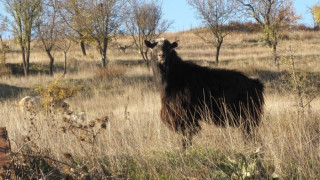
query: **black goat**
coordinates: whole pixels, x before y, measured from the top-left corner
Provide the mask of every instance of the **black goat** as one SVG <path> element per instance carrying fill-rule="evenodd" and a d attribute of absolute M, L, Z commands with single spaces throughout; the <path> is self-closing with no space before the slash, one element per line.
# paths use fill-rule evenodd
<path fill-rule="evenodd" d="M 170 43 L 167 39 L 158 39 L 153 43 L 146 41 L 144 42 L 149 49 L 151 57 L 151 63 L 157 84 L 161 91 L 161 95 L 162 107 L 160 115 L 163 122 L 171 129 L 183 135 L 183 147 L 184 149 L 191 145 L 193 135 L 197 133 L 201 128 L 199 121 L 204 120 L 210 121 L 219 126 L 223 127 L 228 124 L 232 126 L 242 127 L 246 135 L 251 136 L 255 127 L 259 125 L 264 103 L 264 99 L 263 94 L 264 86 L 258 79 L 251 79 L 239 72 L 231 70 L 217 69 L 213 69 L 199 66 L 191 62 L 185 62 L 179 57 L 174 49 L 178 46 L 177 42 Z"/>

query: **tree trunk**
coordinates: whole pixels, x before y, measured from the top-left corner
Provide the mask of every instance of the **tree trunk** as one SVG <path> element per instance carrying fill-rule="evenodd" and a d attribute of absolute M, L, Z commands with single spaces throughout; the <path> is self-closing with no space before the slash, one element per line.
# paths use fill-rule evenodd
<path fill-rule="evenodd" d="M 2 51 L 1 63 L 5 64 L 6 58 L 6 49 L 5 44 L 2 39 L 1 35 L 0 36 L 1 49 Z"/>
<path fill-rule="evenodd" d="M 24 75 L 27 76 L 29 75 L 29 64 L 26 60 L 26 57 L 23 57 L 24 61 L 23 59 L 24 63 L 23 61 Z"/>
<path fill-rule="evenodd" d="M 101 58 L 102 62 L 102 66 L 103 68 L 106 67 L 106 59 L 105 55 L 102 55 L 102 60 Z"/>
<path fill-rule="evenodd" d="M 219 58 L 221 46 L 222 46 L 223 40 L 218 40 L 218 43 L 216 49 L 216 66 L 218 66 L 219 62 Z"/>
<path fill-rule="evenodd" d="M 52 76 L 53 76 L 53 68 L 54 58 L 52 57 L 50 57 L 50 61 L 49 70 L 49 75 Z"/>
<path fill-rule="evenodd" d="M 28 39 L 27 42 L 26 52 L 25 57 L 26 55 L 25 59 L 26 63 L 25 70 L 25 76 L 28 76 L 29 74 L 29 64 L 30 58 L 31 44 L 31 39 Z"/>
<path fill-rule="evenodd" d="M 143 59 L 146 63 L 149 68 L 150 66 L 150 62 L 147 56 L 147 51 L 144 52 L 144 49 L 142 48 L 139 50 Z"/>
<path fill-rule="evenodd" d="M 64 51 L 64 74 L 63 74 L 64 76 L 67 72 L 67 53 L 68 52 Z"/>
<path fill-rule="evenodd" d="M 108 43 L 108 39 L 106 38 L 104 38 L 102 52 L 102 67 L 106 67 L 107 61 L 107 53 Z"/>
<path fill-rule="evenodd" d="M 147 66 L 150 67 L 150 62 L 147 56 L 147 52 L 143 52 L 144 56 L 145 55 Z"/>
<path fill-rule="evenodd" d="M 8 50 L 5 49 L 6 47 L 5 48 L 3 44 L 2 49 L 2 63 L 5 64 L 6 64 L 6 51 Z"/>
<path fill-rule="evenodd" d="M 0 57 L 1 61 L 1 64 L 6 64 L 6 54 L 5 50 L 2 49 L 2 57 Z"/>
<path fill-rule="evenodd" d="M 22 44 L 21 46 L 22 56 L 23 65 L 24 75 L 27 76 L 28 76 L 28 70 L 29 68 L 26 58 L 25 46 L 24 48 Z"/>
<path fill-rule="evenodd" d="M 54 57 L 52 55 L 50 50 L 46 50 L 46 52 L 48 56 L 50 61 L 49 66 L 49 75 L 52 76 L 53 76 L 53 71 Z"/>
<path fill-rule="evenodd" d="M 275 64 L 277 67 L 279 72 L 280 69 L 280 65 L 279 60 L 277 53 L 277 43 L 273 43 L 272 46 L 272 53 Z"/>
<path fill-rule="evenodd" d="M 1 59 L 1 63 L 4 64 L 6 64 L 6 55 L 5 51 L 3 51 Z"/>
<path fill-rule="evenodd" d="M 82 51 L 82 53 L 85 57 L 87 54 L 86 55 L 85 43 L 82 39 L 80 42 L 80 46 Z"/>

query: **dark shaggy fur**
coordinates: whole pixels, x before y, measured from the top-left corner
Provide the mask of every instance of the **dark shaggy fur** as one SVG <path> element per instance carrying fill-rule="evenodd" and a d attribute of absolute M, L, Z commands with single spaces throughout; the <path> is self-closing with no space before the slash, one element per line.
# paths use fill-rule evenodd
<path fill-rule="evenodd" d="M 162 121 L 171 129 L 183 135 L 183 147 L 185 148 L 191 144 L 192 136 L 198 132 L 201 128 L 199 122 L 201 120 L 210 121 L 219 126 L 224 126 L 228 124 L 232 126 L 242 127 L 247 135 L 251 136 L 253 129 L 260 124 L 260 117 L 263 109 L 264 99 L 263 94 L 264 86 L 258 79 L 251 79 L 239 72 L 231 70 L 217 69 L 213 69 L 199 66 L 193 63 L 184 61 L 179 57 L 174 49 L 178 44 L 175 42 L 171 44 L 168 40 L 162 39 L 152 43 L 145 41 L 146 45 L 151 51 L 151 61 L 153 66 L 153 70 L 158 84 L 161 89 L 161 98 L 162 102 L 161 117 Z"/>

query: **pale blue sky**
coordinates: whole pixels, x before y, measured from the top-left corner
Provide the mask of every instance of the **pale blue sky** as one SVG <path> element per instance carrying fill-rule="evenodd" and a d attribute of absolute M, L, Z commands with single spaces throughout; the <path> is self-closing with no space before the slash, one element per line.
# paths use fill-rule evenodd
<path fill-rule="evenodd" d="M 174 31 L 172 32 L 178 31 L 187 30 L 191 28 L 192 27 L 196 27 L 200 25 L 200 21 L 196 19 L 195 15 L 195 11 L 192 8 L 192 7 L 187 4 L 187 0 L 162 0 L 163 4 L 163 12 L 164 18 L 170 21 L 174 21 L 169 31 Z M 310 12 L 308 12 L 308 7 L 310 7 L 320 1 L 320 0 L 294 0 L 294 7 L 295 7 L 298 14 L 303 16 L 299 23 L 306 24 L 304 25 L 313 26 L 312 19 Z M 0 6 L 0 13 L 4 15 L 4 6 L 3 8 L 1 3 Z"/>
<path fill-rule="evenodd" d="M 191 28 L 191 27 L 195 27 L 200 25 L 200 21 L 196 19 L 195 15 L 195 11 L 193 10 L 191 6 L 188 5 L 187 0 L 162 0 L 163 2 L 163 8 L 164 18 L 173 21 L 172 28 L 168 31 L 178 31 L 187 30 Z M 298 15 L 302 15 L 302 19 L 298 22 L 312 27 L 313 26 L 312 17 L 309 11 L 308 12 L 308 7 L 310 7 L 320 1 L 318 0 L 294 0 L 294 6 Z"/>

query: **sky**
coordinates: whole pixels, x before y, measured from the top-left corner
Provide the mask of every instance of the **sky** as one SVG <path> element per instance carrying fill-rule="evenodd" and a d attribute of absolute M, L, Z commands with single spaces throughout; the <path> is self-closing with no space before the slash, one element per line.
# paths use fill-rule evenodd
<path fill-rule="evenodd" d="M 195 12 L 189 4 L 188 6 L 187 0 L 162 0 L 163 2 L 163 13 L 164 19 L 166 19 L 173 22 L 172 27 L 168 30 L 173 32 L 187 30 L 191 28 L 191 27 L 195 27 L 199 26 L 201 22 L 196 18 L 195 13 Z M 298 23 L 304 24 L 311 27 L 313 26 L 313 22 L 312 17 L 309 11 L 308 12 L 308 8 L 319 2 L 320 2 L 320 0 L 294 0 L 294 5 L 297 14 L 302 16 L 302 18 Z"/>
<path fill-rule="evenodd" d="M 174 22 L 169 30 L 169 31 L 174 32 L 187 30 L 191 28 L 192 27 L 196 27 L 200 25 L 201 25 L 199 20 L 195 17 L 195 12 L 189 4 L 188 6 L 187 0 L 162 0 L 163 18 L 172 22 Z M 296 10 L 297 14 L 302 16 L 302 18 L 298 23 L 304 24 L 311 27 L 313 26 L 312 20 L 312 16 L 308 10 L 308 8 L 320 1 L 320 0 L 294 0 L 294 6 Z M 5 14 L 5 10 L 2 6 L 2 4 L 0 4 L 0 14 Z"/>

